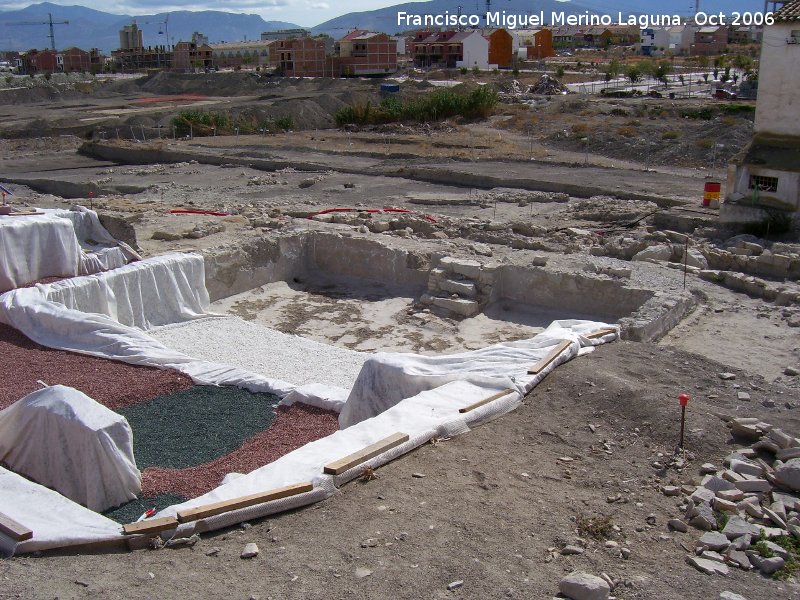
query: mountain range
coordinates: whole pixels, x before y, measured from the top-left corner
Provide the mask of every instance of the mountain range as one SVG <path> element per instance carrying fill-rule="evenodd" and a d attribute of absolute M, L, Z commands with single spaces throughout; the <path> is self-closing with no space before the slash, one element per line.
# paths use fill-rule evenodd
<path fill-rule="evenodd" d="M 43 2 L 20 10 L 0 12 L 0 50 L 26 50 L 32 48 L 44 49 L 50 46 L 48 22 L 48 13 L 52 14 L 56 46 L 59 50 L 74 46 L 86 49 L 96 47 L 106 53 L 119 47 L 119 30 L 135 21 L 143 31 L 144 46 L 167 45 L 167 32 L 172 44 L 180 40 L 189 41 L 194 31 L 206 34 L 211 42 L 251 40 L 260 39 L 261 32 L 300 27 L 296 24 L 279 21 L 265 21 L 258 15 L 237 14 L 218 11 L 177 11 L 136 16 L 112 14 L 79 6 L 64 6 Z M 69 25 L 55 25 L 56 21 L 69 21 Z M 34 25 L 14 25 L 21 22 L 38 24 Z"/>
<path fill-rule="evenodd" d="M 194 31 L 205 34 L 211 43 L 259 39 L 261 32 L 300 27 L 296 24 L 279 21 L 266 21 L 256 14 L 241 14 L 218 11 L 176 11 L 137 16 L 113 14 L 78 6 L 64 6 L 43 2 L 18 10 L 0 12 L 0 50 L 23 50 L 49 47 L 47 20 L 49 12 L 53 16 L 56 46 L 60 49 L 76 46 L 86 49 L 97 47 L 106 54 L 119 46 L 119 30 L 135 21 L 142 29 L 145 46 L 164 45 L 190 39 Z M 681 0 L 667 4 L 661 0 L 492 0 L 491 10 L 516 14 L 545 13 L 547 19 L 552 12 L 580 15 L 584 13 L 616 15 L 659 14 L 694 15 L 696 0 Z M 485 15 L 486 0 L 432 0 L 421 2 L 410 2 L 372 11 L 348 13 L 312 27 L 314 34 L 324 33 L 338 38 L 355 28 L 395 33 L 409 28 L 397 25 L 397 13 L 401 11 L 411 14 L 457 14 L 460 5 L 464 14 Z M 707 13 L 763 10 L 763 0 L 702 0 L 700 9 Z M 54 24 L 59 21 L 69 21 L 68 25 Z"/>

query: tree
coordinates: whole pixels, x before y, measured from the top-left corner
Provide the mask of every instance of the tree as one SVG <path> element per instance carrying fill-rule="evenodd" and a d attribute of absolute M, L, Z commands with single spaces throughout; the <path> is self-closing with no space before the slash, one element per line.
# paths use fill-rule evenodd
<path fill-rule="evenodd" d="M 697 63 L 700 68 L 703 69 L 707 68 L 709 65 L 709 61 L 707 56 L 703 55 L 697 57 Z"/>
<path fill-rule="evenodd" d="M 672 67 L 669 62 L 663 61 L 658 64 L 654 74 L 654 78 L 663 83 L 665 87 L 668 85 L 668 74 L 672 71 Z"/>
<path fill-rule="evenodd" d="M 630 80 L 631 84 L 636 84 L 641 79 L 642 73 L 640 69 L 635 65 L 630 65 L 627 69 L 625 75 Z"/>
<path fill-rule="evenodd" d="M 565 70 L 563 66 L 558 66 L 556 70 L 556 75 L 559 79 L 563 78 L 564 74 L 565 74 Z"/>

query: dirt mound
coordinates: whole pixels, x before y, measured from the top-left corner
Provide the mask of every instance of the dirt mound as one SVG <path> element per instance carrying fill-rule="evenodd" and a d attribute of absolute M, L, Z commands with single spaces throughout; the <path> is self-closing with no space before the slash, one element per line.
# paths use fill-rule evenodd
<path fill-rule="evenodd" d="M 180 73 L 160 72 L 155 75 L 138 80 L 140 90 L 157 95 L 183 94 L 190 93 L 212 96 L 226 96 L 249 95 L 261 89 L 266 79 L 254 73 L 218 72 L 214 73 L 186 74 Z"/>

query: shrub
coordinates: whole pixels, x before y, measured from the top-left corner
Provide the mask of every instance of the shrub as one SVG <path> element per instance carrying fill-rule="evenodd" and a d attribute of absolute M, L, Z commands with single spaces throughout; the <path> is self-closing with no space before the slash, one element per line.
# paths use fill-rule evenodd
<path fill-rule="evenodd" d="M 696 145 L 701 148 L 705 149 L 709 149 L 713 147 L 714 143 L 714 140 L 707 138 L 701 138 L 696 141 Z"/>
<path fill-rule="evenodd" d="M 291 116 L 278 117 L 280 118 L 275 119 L 275 125 L 280 129 L 284 131 L 288 131 L 294 128 L 294 122 Z"/>
<path fill-rule="evenodd" d="M 497 92 L 489 86 L 481 86 L 467 93 L 459 93 L 449 89 L 437 90 L 424 97 L 402 101 L 395 97 L 386 98 L 377 106 L 367 103 L 344 107 L 337 112 L 335 117 L 338 125 L 357 124 L 362 125 L 406 121 L 426 122 L 445 119 L 456 116 L 460 116 L 471 119 L 488 117 L 498 102 Z"/>
<path fill-rule="evenodd" d="M 556 77 L 560 79 L 561 78 L 563 78 L 565 74 L 565 70 L 563 66 L 559 66 L 556 70 Z"/>
<path fill-rule="evenodd" d="M 460 72 L 462 75 L 466 75 L 468 72 L 468 68 L 466 67 L 462 67 L 460 68 Z"/>
<path fill-rule="evenodd" d="M 672 130 L 671 131 L 667 131 L 662 134 L 662 139 L 667 140 L 672 140 L 677 139 L 680 137 L 680 133 L 678 131 Z"/>
<path fill-rule="evenodd" d="M 627 126 L 625 127 L 621 127 L 617 129 L 616 133 L 621 136 L 626 137 L 633 137 L 636 133 L 636 128 Z"/>
<path fill-rule="evenodd" d="M 709 107 L 703 107 L 705 108 L 693 109 L 688 109 L 680 111 L 680 116 L 685 118 L 705 120 L 709 120 L 713 119 L 716 114 L 715 108 Z"/>
<path fill-rule="evenodd" d="M 612 109 L 611 108 L 610 114 L 614 116 L 620 116 L 622 117 L 627 116 L 628 112 L 621 108 L 616 107 Z"/>

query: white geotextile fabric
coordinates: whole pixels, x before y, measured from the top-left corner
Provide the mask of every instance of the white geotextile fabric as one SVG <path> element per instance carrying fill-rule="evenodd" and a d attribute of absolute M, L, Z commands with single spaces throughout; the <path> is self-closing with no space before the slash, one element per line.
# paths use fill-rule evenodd
<path fill-rule="evenodd" d="M 160 328 L 149 333 L 168 347 L 208 361 L 234 365 L 254 373 L 286 381 L 296 386 L 316 384 L 319 391 L 328 388 L 340 388 L 337 396 L 343 400 L 354 383 L 363 364 L 371 355 L 280 332 L 276 330 L 232 316 L 206 318 Z M 221 340 L 236 340 L 235 344 L 221 343 Z"/>
<path fill-rule="evenodd" d="M 479 401 L 500 391 L 498 387 L 476 385 L 463 381 L 455 381 L 437 389 L 424 392 L 393 407 L 378 416 L 310 443 L 252 472 L 235 478 L 202 496 L 162 510 L 156 517 L 175 516 L 178 511 L 299 483 L 312 482 L 316 487 L 325 484 L 332 476 L 323 474 L 324 466 L 398 432 L 410 435 L 410 443 L 405 446 L 406 452 L 434 437 L 453 430 L 452 421 L 462 421 L 461 431 L 469 430 L 465 425 L 473 415 L 459 413 L 459 409 Z"/>
<path fill-rule="evenodd" d="M 0 292 L 12 289 L 46 277 L 61 276 L 76 276 L 78 272 L 81 250 L 71 222 L 58 216 L 46 214 L 31 216 L 0 216 Z"/>
<path fill-rule="evenodd" d="M 0 511 L 32 531 L 33 539 L 17 544 L 0 533 L 0 547 L 5 555 L 28 552 L 116 539 L 120 539 L 121 528 L 119 524 L 68 499 L 57 492 L 32 482 L 17 474 L 0 467 Z"/>
<path fill-rule="evenodd" d="M 449 355 L 432 356 L 404 353 L 375 353 L 364 365 L 339 416 L 340 426 L 344 428 L 379 414 L 404 399 L 455 380 L 465 380 L 480 385 L 491 385 L 515 389 L 524 395 L 540 381 L 549 370 L 531 376 L 526 372 L 561 341 L 568 340 L 575 342 L 558 358 L 558 363 L 571 359 L 583 348 L 589 349 L 596 343 L 582 336 L 610 326 L 606 323 L 587 321 L 565 320 L 553 322 L 545 331 L 530 339 L 492 345 L 478 350 Z"/>
<path fill-rule="evenodd" d="M 132 442 L 132 431 L 126 419 L 73 388 L 57 385 L 33 392 L 0 412 L 0 461 L 18 473 L 57 491 L 68 498 L 95 511 L 103 511 L 135 499 L 141 491 L 141 475 L 135 464 Z"/>
<path fill-rule="evenodd" d="M 132 257 L 128 250 L 118 247 L 118 243 L 101 224 L 96 213 L 80 206 L 70 210 L 56 209 L 39 209 L 44 215 L 0 216 L 0 292 L 10 290 L 40 279 L 58 276 L 69 277 L 100 272 L 126 264 Z"/>
<path fill-rule="evenodd" d="M 10 325 L 41 345 L 139 365 L 178 370 L 188 375 L 198 384 L 238 386 L 254 392 L 268 392 L 283 397 L 293 392 L 303 397 L 303 389 L 284 381 L 255 374 L 234 366 L 200 360 L 165 346 L 142 330 L 158 325 L 203 317 L 209 303 L 204 281 L 204 264 L 201 256 L 192 254 L 173 254 L 131 264 L 111 272 L 10 291 L 0 296 L 0 322 Z M 312 385 L 311 396 L 318 396 L 321 392 Z M 336 390 L 338 404 L 343 402 L 341 390 Z"/>

